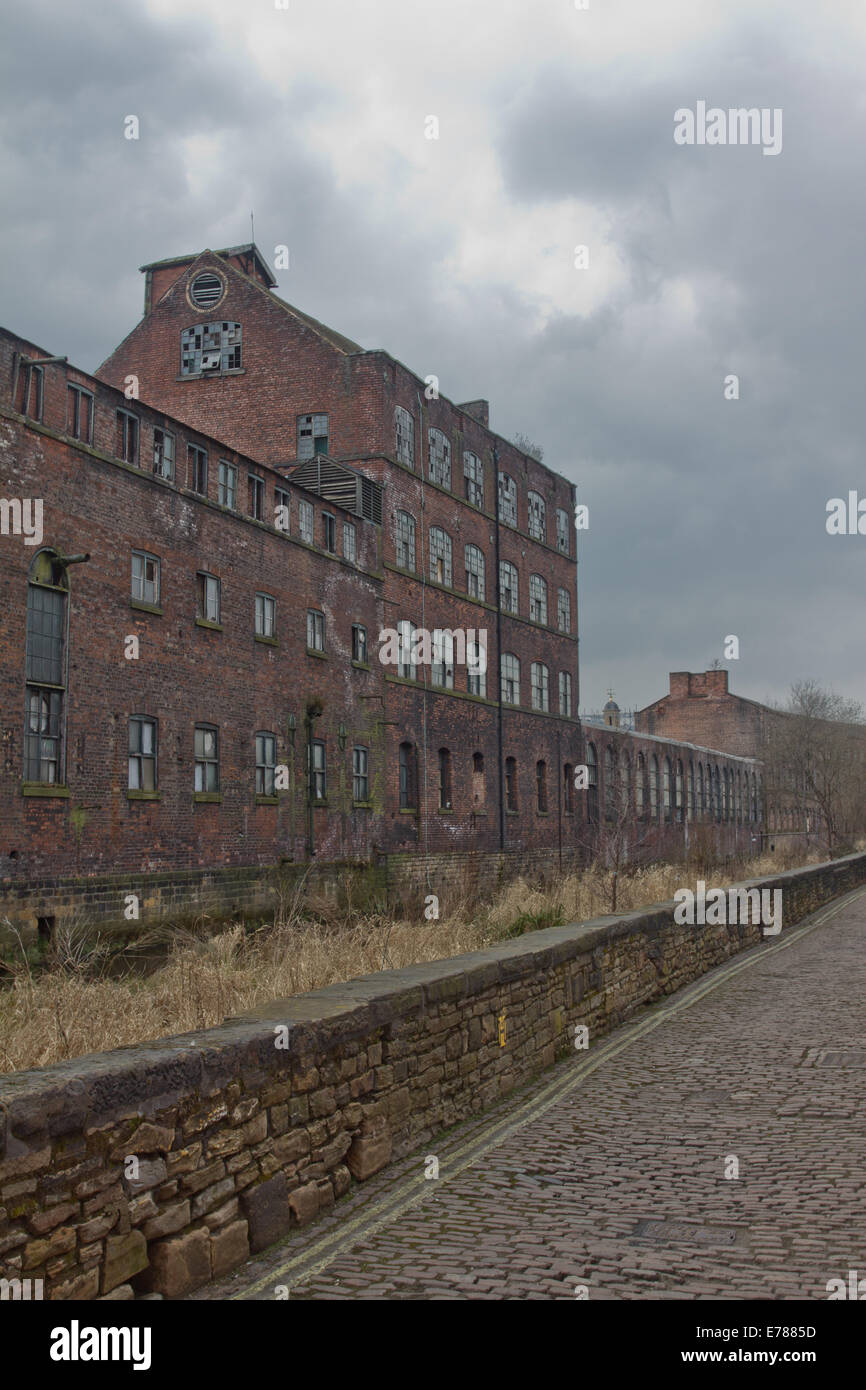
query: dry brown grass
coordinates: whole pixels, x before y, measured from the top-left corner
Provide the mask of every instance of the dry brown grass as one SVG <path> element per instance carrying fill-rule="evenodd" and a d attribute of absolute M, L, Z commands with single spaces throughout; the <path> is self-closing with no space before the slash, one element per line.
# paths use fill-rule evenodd
<path fill-rule="evenodd" d="M 0 991 L 0 1071 L 16 1071 L 176 1033 L 209 1027 L 275 998 L 287 997 L 367 974 L 472 952 L 518 933 L 551 923 L 585 920 L 606 913 L 610 879 L 597 866 L 542 890 L 515 879 L 489 905 L 463 904 L 434 921 L 394 919 L 337 910 L 317 902 L 315 921 L 297 894 L 283 903 L 273 922 L 251 931 L 238 922 L 214 936 L 202 936 L 188 930 L 174 932 L 166 964 L 147 977 L 108 978 L 103 946 L 93 947 L 81 930 L 68 930 L 55 942 L 52 968 L 34 971 L 22 956 L 22 964 L 12 965 L 13 981 Z M 695 883 L 695 868 L 673 864 L 652 866 L 619 876 L 618 912 L 670 899 L 677 888 Z M 717 870 L 709 876 L 715 886 L 779 871 L 783 864 L 779 854 L 763 856 L 727 875 Z M 803 862 L 819 862 L 821 856 L 813 855 Z"/>

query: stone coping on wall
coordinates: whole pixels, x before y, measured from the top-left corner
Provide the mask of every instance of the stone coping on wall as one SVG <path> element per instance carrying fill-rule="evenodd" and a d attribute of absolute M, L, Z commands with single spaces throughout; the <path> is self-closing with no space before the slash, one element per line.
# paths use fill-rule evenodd
<path fill-rule="evenodd" d="M 220 1025 L 0 1077 L 0 1277 L 43 1277 L 49 1298 L 132 1297 L 135 1289 L 180 1297 L 305 1223 L 348 1190 L 435 1133 L 484 1108 L 571 1050 L 571 1024 L 586 1023 L 594 1040 L 647 1004 L 676 990 L 735 953 L 761 943 L 759 924 L 690 926 L 674 923 L 672 902 L 542 930 L 463 956 L 377 973 L 262 1006 Z M 783 889 L 783 931 L 825 903 L 866 882 L 866 853 L 725 887 Z M 496 1024 L 507 1010 L 507 1046 Z M 140 1167 L 130 1174 L 124 1168 L 131 1154 Z M 278 1029 L 288 1046 L 276 1047 Z"/>
<path fill-rule="evenodd" d="M 672 923 L 674 901 L 537 931 L 479 951 L 364 976 L 266 1004 L 210 1028 L 129 1045 L 22 1072 L 0 1074 L 0 1160 L 10 1139 L 3 1122 L 13 1115 L 16 1132 L 63 1134 L 76 1127 L 70 1117 L 109 1118 L 119 1105 L 126 1109 L 130 1103 L 148 1107 L 163 1104 L 167 1095 L 188 1085 L 216 1084 L 245 1065 L 274 1065 L 274 1025 L 285 1024 L 289 1029 L 289 1045 L 282 1060 L 319 1052 L 340 1041 L 352 1040 L 399 1018 L 417 1015 L 433 1004 L 463 998 L 496 984 L 550 969 L 640 931 L 651 937 Z M 840 875 L 850 866 L 861 865 L 866 880 L 866 854 L 856 854 L 837 860 L 725 886 L 740 888 L 793 886 L 829 869 Z M 80 1082 L 75 1102 L 70 1101 L 69 1081 Z M 21 1126 L 32 1098 L 32 1116 L 24 1131 Z M 70 1113 L 60 1120 L 55 1103 Z"/>

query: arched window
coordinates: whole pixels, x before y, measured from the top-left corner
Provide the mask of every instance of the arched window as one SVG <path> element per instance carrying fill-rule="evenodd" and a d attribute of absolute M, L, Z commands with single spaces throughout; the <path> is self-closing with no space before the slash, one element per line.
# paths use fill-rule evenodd
<path fill-rule="evenodd" d="M 537 809 L 540 812 L 546 812 L 548 808 L 547 795 L 547 763 L 543 760 L 539 760 L 536 765 Z"/>
<path fill-rule="evenodd" d="M 181 376 L 217 373 L 240 369 L 242 365 L 242 332 L 240 323 L 219 321 L 195 325 L 184 330 L 181 335 Z"/>
<path fill-rule="evenodd" d="M 549 711 L 549 669 L 544 663 L 531 663 L 531 696 L 532 708 L 544 712 Z"/>
<path fill-rule="evenodd" d="M 597 753 L 594 744 L 590 743 L 586 747 L 587 779 L 587 818 L 589 822 L 594 823 L 598 821 L 598 767 Z"/>
<path fill-rule="evenodd" d="M 705 793 L 704 782 L 704 773 L 703 766 L 699 761 L 697 769 L 697 791 L 696 800 L 697 818 L 703 821 L 705 812 L 705 804 L 704 797 Z"/>
<path fill-rule="evenodd" d="M 664 821 L 667 823 L 671 821 L 671 765 L 669 757 L 665 757 L 663 764 L 663 805 Z"/>
<path fill-rule="evenodd" d="M 504 704 L 519 705 L 520 701 L 520 664 L 518 659 L 513 653 L 503 653 L 501 660 L 501 699 Z"/>
<path fill-rule="evenodd" d="M 675 800 L 676 822 L 681 824 L 684 818 L 683 801 L 683 765 L 681 760 L 677 760 L 675 771 Z"/>
<path fill-rule="evenodd" d="M 430 545 L 430 576 L 432 580 L 448 587 L 452 587 L 452 544 L 450 536 L 441 527 L 431 527 L 429 535 Z"/>
<path fill-rule="evenodd" d="M 517 813 L 518 808 L 517 768 L 516 760 L 512 757 L 508 757 L 505 762 L 505 788 L 506 810 Z"/>
<path fill-rule="evenodd" d="M 473 755 L 472 777 L 473 781 L 473 809 L 479 811 L 484 809 L 486 802 L 486 792 L 484 756 L 480 751 L 476 751 Z"/>
<path fill-rule="evenodd" d="M 559 631 L 567 633 L 571 632 L 571 609 L 569 592 L 565 589 L 560 587 L 557 591 L 557 626 Z"/>
<path fill-rule="evenodd" d="M 62 785 L 65 779 L 65 703 L 67 679 L 67 609 L 68 587 L 67 569 L 53 550 L 45 549 L 36 554 L 30 566 L 27 595 L 25 666 L 26 706 L 23 781 L 27 783 Z"/>
<path fill-rule="evenodd" d="M 414 469 L 414 420 L 410 412 L 398 405 L 395 409 L 395 452 L 397 460 Z"/>
<path fill-rule="evenodd" d="M 466 591 L 469 596 L 483 601 L 485 597 L 485 561 L 483 553 L 479 547 L 473 544 L 466 544 L 465 549 Z"/>
<path fill-rule="evenodd" d="M 627 753 L 623 752 L 620 763 L 619 815 L 623 817 L 629 815 L 631 811 L 631 761 Z"/>
<path fill-rule="evenodd" d="M 650 816 L 652 821 L 657 821 L 659 816 L 659 767 L 657 755 L 653 755 L 650 762 Z"/>
<path fill-rule="evenodd" d="M 695 817 L 695 784 L 694 763 L 690 760 L 688 765 L 687 776 L 687 795 L 686 799 L 687 809 L 687 817 L 689 821 L 694 821 Z"/>
<path fill-rule="evenodd" d="M 416 569 L 416 528 L 414 516 L 403 510 L 397 510 L 395 514 L 395 541 L 396 563 L 398 567 L 414 573 Z"/>
<path fill-rule="evenodd" d="M 742 823 L 742 770 L 738 769 L 736 775 L 735 804 L 735 819 L 738 824 Z"/>
<path fill-rule="evenodd" d="M 719 766 L 715 765 L 713 772 L 714 814 L 714 818 L 716 822 L 720 822 L 722 818 L 721 777 Z"/>
<path fill-rule="evenodd" d="M 574 768 L 572 764 L 566 763 L 563 768 L 563 806 L 565 814 L 573 814 L 574 808 Z"/>
<path fill-rule="evenodd" d="M 473 451 L 464 451 L 463 464 L 466 500 L 472 505 L 480 509 L 484 507 L 483 465 L 479 457 Z"/>
<path fill-rule="evenodd" d="M 409 740 L 400 743 L 399 752 L 399 784 L 400 806 L 402 810 L 414 809 L 417 805 L 417 789 L 415 747 Z"/>
<path fill-rule="evenodd" d="M 542 541 L 546 541 L 546 511 L 544 499 L 537 492 L 528 491 L 528 526 L 529 534 L 534 538 Z"/>
<path fill-rule="evenodd" d="M 504 523 L 513 527 L 517 527 L 517 490 L 515 482 L 508 474 L 500 472 L 498 478 L 499 519 Z"/>
<path fill-rule="evenodd" d="M 612 820 L 616 812 L 616 756 L 609 743 L 604 749 L 604 802 L 606 819 Z"/>
<path fill-rule="evenodd" d="M 515 566 L 507 561 L 500 561 L 500 600 L 502 611 L 518 613 L 519 609 L 518 578 L 518 572 Z"/>
<path fill-rule="evenodd" d="M 431 481 L 450 490 L 451 486 L 451 445 L 446 436 L 438 429 L 430 428 L 428 432 L 428 475 Z"/>
<path fill-rule="evenodd" d="M 646 760 L 643 753 L 638 753 L 636 765 L 635 800 L 637 816 L 643 817 L 646 810 Z"/>
<path fill-rule="evenodd" d="M 530 597 L 530 620 L 547 625 L 548 617 L 547 590 L 546 581 L 540 576 L 533 573 L 530 577 L 529 593 Z"/>
<path fill-rule="evenodd" d="M 439 810 L 452 810 L 451 762 L 450 749 L 440 748 L 438 753 L 439 771 Z"/>

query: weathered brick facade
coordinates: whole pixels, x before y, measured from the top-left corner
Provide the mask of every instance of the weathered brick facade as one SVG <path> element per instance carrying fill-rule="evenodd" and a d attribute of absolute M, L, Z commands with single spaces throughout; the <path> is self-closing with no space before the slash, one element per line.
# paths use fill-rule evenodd
<path fill-rule="evenodd" d="M 249 884 L 237 902 L 237 869 L 292 863 L 373 864 L 422 855 L 426 884 L 434 859 L 448 888 L 447 857 L 492 856 L 497 865 L 581 863 L 599 837 L 592 796 L 574 788 L 574 769 L 588 758 L 578 719 L 576 551 L 573 488 L 567 481 L 489 430 L 486 401 L 454 405 L 382 351 L 368 352 L 275 297 L 268 269 L 252 246 L 154 264 L 146 269 L 145 316 L 93 378 L 10 333 L 0 334 L 0 487 L 7 504 L 0 546 L 0 683 L 4 776 L 0 799 L 2 910 L 33 923 L 73 904 L 77 879 L 88 914 L 109 922 L 117 875 L 162 875 L 166 891 L 143 896 L 146 910 L 178 901 L 179 885 L 205 870 L 226 885 L 204 885 L 228 909 L 250 907 Z M 437 667 L 380 661 L 379 636 L 402 623 L 459 634 L 456 650 Z M 652 815 L 648 796 L 633 844 L 674 856 L 688 848 L 688 798 L 666 815 L 660 793 Z M 704 811 L 722 851 L 751 846 L 755 819 L 731 800 Z M 21 499 L 41 499 L 43 535 L 33 544 L 11 524 Z M 487 672 L 479 680 L 460 659 L 460 633 L 484 634 Z M 597 744 L 599 799 L 605 796 L 605 743 L 625 737 L 608 730 Z M 135 744 L 152 741 L 148 770 Z M 743 772 L 728 758 L 722 782 Z"/>

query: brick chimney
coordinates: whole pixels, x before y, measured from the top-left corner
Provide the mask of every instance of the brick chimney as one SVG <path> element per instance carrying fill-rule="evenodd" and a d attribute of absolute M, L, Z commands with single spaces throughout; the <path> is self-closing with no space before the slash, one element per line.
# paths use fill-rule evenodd
<path fill-rule="evenodd" d="M 457 408 L 468 414 L 480 422 L 485 428 L 489 428 L 489 401 L 485 399 L 480 399 L 460 404 Z"/>

